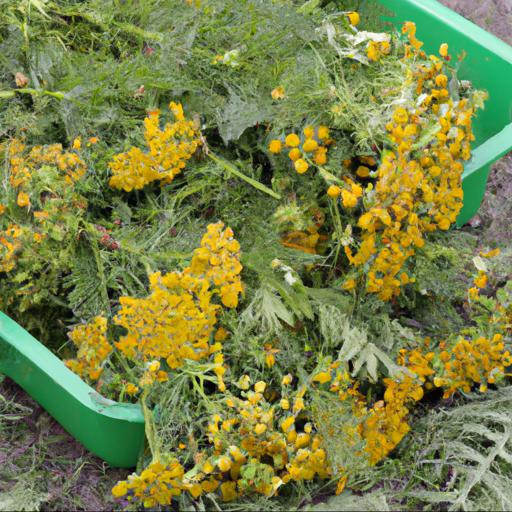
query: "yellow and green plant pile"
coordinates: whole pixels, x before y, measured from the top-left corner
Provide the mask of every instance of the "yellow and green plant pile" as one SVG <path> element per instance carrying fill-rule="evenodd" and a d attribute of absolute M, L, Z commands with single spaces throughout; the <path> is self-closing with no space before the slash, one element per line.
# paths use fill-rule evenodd
<path fill-rule="evenodd" d="M 4 46 L 20 43 L 0 65 L 2 185 L 0 189 L 0 307 L 61 355 L 66 365 L 100 393 L 115 400 L 142 404 L 148 443 L 136 471 L 111 489 L 122 508 L 237 509 L 296 509 L 331 495 L 362 491 L 363 476 L 398 458 L 397 450 L 424 411 L 492 391 L 506 383 L 511 368 L 512 294 L 497 268 L 499 248 L 479 247 L 472 233 L 452 230 L 463 204 L 462 173 L 471 153 L 473 121 L 487 96 L 457 77 L 457 57 L 445 43 L 433 55 L 425 52 L 412 19 L 399 32 L 381 31 L 375 13 L 358 13 L 345 2 L 146 0 L 135 13 L 125 4 L 88 2 L 7 2 L 9 26 L 0 24 Z"/>

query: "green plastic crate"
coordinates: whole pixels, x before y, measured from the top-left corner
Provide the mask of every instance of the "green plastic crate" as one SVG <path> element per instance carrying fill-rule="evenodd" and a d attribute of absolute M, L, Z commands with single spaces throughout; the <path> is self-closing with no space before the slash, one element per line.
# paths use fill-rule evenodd
<path fill-rule="evenodd" d="M 0 313 L 0 371 L 14 380 L 49 412 L 65 429 L 93 453 L 114 467 L 134 467 L 144 443 L 144 419 L 139 405 L 120 404 L 102 397 L 63 364 L 55 355 L 6 315 Z M 471 80 L 476 87 L 487 90 L 490 96 L 485 111 L 479 113 L 475 126 L 476 141 L 472 160 L 466 165 L 464 176 L 464 207 L 459 218 L 459 225 L 464 224 L 477 212 L 484 194 L 491 165 L 512 148 L 512 48 L 434 0 L 375 0 L 396 14 L 386 19 L 398 27 L 405 21 L 415 21 L 418 28 L 418 37 L 426 43 L 426 50 L 435 53 L 442 42 L 447 42 L 453 54 L 468 54 L 461 66 L 460 77 Z M 371 8 L 372 2 L 363 0 L 362 9 Z"/>

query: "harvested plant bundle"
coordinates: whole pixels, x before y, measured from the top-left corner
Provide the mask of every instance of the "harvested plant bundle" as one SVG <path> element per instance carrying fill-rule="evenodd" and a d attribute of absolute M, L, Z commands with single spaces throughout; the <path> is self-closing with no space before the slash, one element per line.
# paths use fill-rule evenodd
<path fill-rule="evenodd" d="M 383 460 L 409 432 L 413 407 L 427 395 L 439 399 L 499 384 L 508 376 L 511 320 L 510 291 L 506 286 L 495 298 L 484 295 L 494 275 L 486 259 L 499 255 L 497 250 L 477 257 L 474 285 L 466 292 L 472 241 L 448 236 L 464 202 L 461 181 L 464 163 L 471 157 L 472 121 L 487 96 L 456 77 L 457 66 L 444 43 L 435 56 L 424 53 L 413 22 L 405 23 L 401 34 L 363 30 L 359 13 L 325 2 L 226 0 L 142 2 L 139 8 L 90 0 L 86 2 L 6 3 L 9 25 L 0 25 L 3 46 L 10 49 L 0 70 L 4 100 L 0 109 L 4 171 L 0 196 L 0 307 L 46 341 L 60 339 L 68 329 L 70 342 L 61 348 L 68 366 L 109 398 L 142 402 L 149 446 L 141 461 L 145 468 L 115 485 L 113 495 L 134 506 L 153 507 L 202 500 L 202 507 L 235 500 L 274 499 L 283 506 L 297 506 L 321 491 L 321 481 L 332 482 L 337 493 L 357 484 L 357 475 Z"/>

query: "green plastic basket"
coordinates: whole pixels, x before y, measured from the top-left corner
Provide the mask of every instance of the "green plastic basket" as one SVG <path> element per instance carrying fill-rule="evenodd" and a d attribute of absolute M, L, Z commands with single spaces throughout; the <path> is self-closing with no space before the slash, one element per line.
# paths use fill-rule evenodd
<path fill-rule="evenodd" d="M 104 398 L 72 372 L 53 354 L 9 317 L 0 313 L 0 371 L 11 378 L 48 411 L 63 427 L 89 450 L 113 466 L 120 467 L 135 466 L 144 442 L 144 419 L 139 405 L 120 404 Z M 460 77 L 472 81 L 475 87 L 487 90 L 490 96 L 485 111 L 481 112 L 475 124 L 476 141 L 472 160 L 466 165 L 463 177 L 464 206 L 458 221 L 459 225 L 466 223 L 478 210 L 484 194 L 491 165 L 512 148 L 512 48 L 434 0 L 377 0 L 396 15 L 385 18 L 399 28 L 405 20 L 416 21 L 419 38 L 425 42 L 427 51 L 436 52 L 442 42 L 447 42 L 453 54 L 467 53 L 460 69 Z M 372 2 L 366 1 L 361 9 L 371 8 Z"/>

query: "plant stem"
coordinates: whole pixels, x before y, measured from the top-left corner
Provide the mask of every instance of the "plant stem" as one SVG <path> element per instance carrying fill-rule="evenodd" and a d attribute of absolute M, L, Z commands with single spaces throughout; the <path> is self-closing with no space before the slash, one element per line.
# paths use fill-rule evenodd
<path fill-rule="evenodd" d="M 344 184 L 344 182 L 340 179 L 328 171 L 323 167 L 318 165 L 318 169 L 322 177 L 329 183 L 333 183 Z"/>
<path fill-rule="evenodd" d="M 149 447 L 152 454 L 152 459 L 157 461 L 160 460 L 161 456 L 157 440 L 155 436 L 154 424 L 153 419 L 153 414 L 148 406 L 146 401 L 149 393 L 149 388 L 145 388 L 143 392 L 140 399 L 141 405 L 142 406 L 145 423 L 145 431 L 146 437 L 148 441 Z"/>
<path fill-rule="evenodd" d="M 209 151 L 208 155 L 213 161 L 220 165 L 226 170 L 232 174 L 238 177 L 255 188 L 278 200 L 281 199 L 281 195 L 278 194 L 272 190 L 261 183 L 245 175 L 241 172 L 234 166 L 228 162 L 210 152 Z"/>

